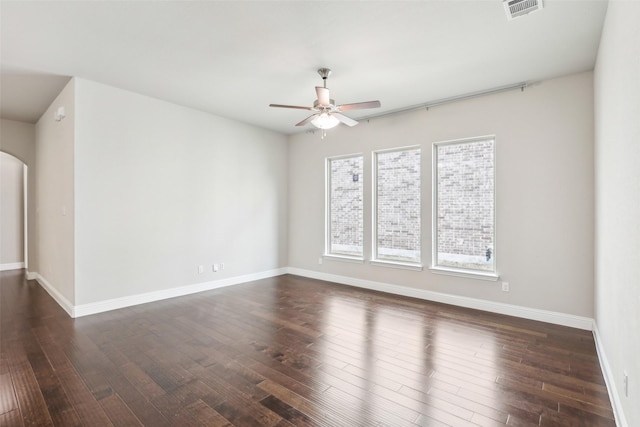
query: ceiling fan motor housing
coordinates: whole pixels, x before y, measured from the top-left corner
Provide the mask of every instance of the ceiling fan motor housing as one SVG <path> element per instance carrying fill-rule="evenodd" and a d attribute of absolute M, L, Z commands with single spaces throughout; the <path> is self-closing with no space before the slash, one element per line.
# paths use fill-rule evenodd
<path fill-rule="evenodd" d="M 334 110 L 336 105 L 334 99 L 330 99 L 329 105 L 321 105 L 318 99 L 315 99 L 313 109 L 321 110 L 325 110 L 329 109 L 330 110 Z"/>

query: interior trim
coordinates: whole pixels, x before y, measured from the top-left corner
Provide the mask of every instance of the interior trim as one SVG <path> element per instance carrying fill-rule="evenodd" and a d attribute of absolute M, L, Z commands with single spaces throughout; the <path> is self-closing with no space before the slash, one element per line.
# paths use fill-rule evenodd
<path fill-rule="evenodd" d="M 291 274 L 399 295 L 475 309 L 586 330 L 593 330 L 593 319 L 569 314 L 514 305 L 438 292 L 392 284 L 325 273 L 292 267 L 285 267 L 276 269 L 218 280 L 177 287 L 151 292 L 74 306 L 45 279 L 36 272 L 36 279 L 69 315 L 74 318 L 186 295 L 286 274 Z"/>
<path fill-rule="evenodd" d="M 74 315 L 71 317 L 80 317 L 132 306 L 206 291 L 239 284 L 252 281 L 286 274 L 286 268 L 277 269 L 234 277 L 177 287 L 152 292 L 117 298 L 92 303 L 82 304 L 74 307 Z"/>
<path fill-rule="evenodd" d="M 501 314 L 539 321 L 586 330 L 592 330 L 593 324 L 592 318 L 514 305 L 491 301 L 431 291 L 398 285 L 324 273 L 315 271 L 289 267 L 288 273 L 357 287 L 426 300 L 486 311 Z"/>
<path fill-rule="evenodd" d="M 172 288 L 146 293 L 100 301 L 92 303 L 73 305 L 61 294 L 43 277 L 39 274 L 34 272 L 35 278 L 40 284 L 69 315 L 70 317 L 75 318 L 152 302 L 206 291 L 224 287 L 281 275 L 286 274 L 288 270 L 285 268 L 271 270 L 228 278 Z"/>
<path fill-rule="evenodd" d="M 70 317 L 74 318 L 74 306 L 54 287 L 46 280 L 43 276 L 36 272 L 31 272 L 27 275 L 31 275 L 32 279 L 27 276 L 27 280 L 29 280 L 35 279 L 45 290 L 67 313 Z"/>
<path fill-rule="evenodd" d="M 17 262 L 15 263 L 10 263 L 0 264 L 0 271 L 5 271 L 21 269 L 25 268 L 25 266 L 24 262 Z"/>
<path fill-rule="evenodd" d="M 605 382 L 608 393 L 614 414 L 617 427 L 629 427 L 624 414 L 623 407 L 618 391 L 615 385 L 615 377 L 609 364 L 600 335 L 598 330 L 596 321 L 594 319 L 592 328 L 595 343 L 596 351 Z"/>

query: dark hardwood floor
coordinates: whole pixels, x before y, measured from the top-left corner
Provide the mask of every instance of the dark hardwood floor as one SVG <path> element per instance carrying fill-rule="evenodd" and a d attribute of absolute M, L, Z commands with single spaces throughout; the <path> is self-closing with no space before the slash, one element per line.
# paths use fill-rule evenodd
<path fill-rule="evenodd" d="M 181 426 L 499 426 L 612 426 L 616 425 L 590 332 L 368 291 L 289 275 L 72 320 L 36 282 L 25 280 L 22 271 L 0 272 L 0 426 L 108 426 L 112 425 Z"/>

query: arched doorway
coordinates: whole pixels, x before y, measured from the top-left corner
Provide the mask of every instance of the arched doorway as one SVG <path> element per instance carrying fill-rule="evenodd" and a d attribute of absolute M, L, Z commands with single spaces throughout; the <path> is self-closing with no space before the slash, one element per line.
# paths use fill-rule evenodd
<path fill-rule="evenodd" d="M 28 268 L 27 218 L 27 165 L 19 159 L 7 153 L 0 151 L 0 239 L 2 243 L 0 247 L 0 271 Z"/>

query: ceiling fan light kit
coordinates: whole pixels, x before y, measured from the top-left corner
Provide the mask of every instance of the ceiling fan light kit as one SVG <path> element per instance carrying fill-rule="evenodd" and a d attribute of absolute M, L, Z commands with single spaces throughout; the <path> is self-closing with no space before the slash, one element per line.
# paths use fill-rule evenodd
<path fill-rule="evenodd" d="M 318 128 L 323 130 L 330 129 L 338 125 L 340 122 L 334 115 L 330 115 L 329 113 L 324 112 L 319 115 L 315 116 L 311 123 Z"/>
<path fill-rule="evenodd" d="M 331 99 L 329 90 L 325 84 L 332 71 L 328 68 L 321 68 L 316 70 L 323 80 L 323 87 L 317 86 L 315 87 L 317 98 L 314 102 L 312 107 L 297 106 L 278 104 L 270 104 L 270 107 L 300 109 L 308 110 L 313 112 L 313 114 L 296 124 L 296 126 L 303 126 L 309 123 L 322 130 L 330 129 L 341 123 L 351 127 L 357 125 L 358 122 L 340 113 L 359 109 L 376 108 L 380 107 L 380 101 L 372 101 L 340 105 L 336 105 L 335 100 Z"/>

